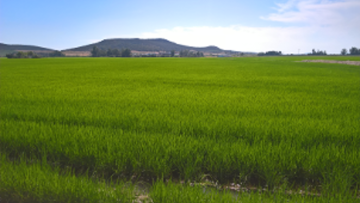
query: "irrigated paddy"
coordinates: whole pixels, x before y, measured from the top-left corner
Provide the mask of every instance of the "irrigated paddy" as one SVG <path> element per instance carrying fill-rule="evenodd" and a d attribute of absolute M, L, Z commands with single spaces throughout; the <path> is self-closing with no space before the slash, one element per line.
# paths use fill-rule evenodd
<path fill-rule="evenodd" d="M 25 189 L 37 179 L 29 171 L 64 185 L 67 178 L 75 177 L 69 184 L 87 184 L 89 193 L 103 187 L 102 182 L 114 178 L 127 181 L 131 176 L 143 180 L 171 179 L 198 182 L 205 177 L 221 184 L 240 183 L 245 187 L 256 186 L 271 189 L 282 187 L 295 190 L 306 187 L 323 196 L 306 201 L 330 202 L 345 201 L 340 197 L 351 198 L 360 185 L 360 67 L 341 64 L 303 63 L 294 62 L 309 59 L 347 60 L 360 60 L 359 57 L 254 57 L 250 58 L 96 58 L 0 59 L 0 151 L 2 155 L 0 170 L 0 198 L 11 191 L 14 199 L 25 193 L 36 201 L 47 201 L 48 193 L 54 196 L 67 193 L 71 201 L 80 201 L 70 194 L 82 196 L 86 191 L 70 193 L 56 187 L 45 186 L 46 182 L 41 183 L 46 190 Z M 173 198 L 171 202 L 194 202 L 201 189 L 157 182 L 149 194 L 155 202 L 164 202 L 162 195 Z M 21 184 L 4 177 L 10 174 L 20 177 L 28 177 L 28 182 Z M 198 198 L 208 201 L 219 202 L 221 198 L 232 198 L 227 194 L 217 194 L 214 200 L 207 200 L 206 195 Z M 117 197 L 129 200 L 129 191 L 106 201 L 116 201 Z M 97 203 L 106 192 L 85 201 Z M 248 202 L 256 202 L 263 196 L 252 194 Z M 293 196 L 289 201 L 305 201 L 300 197 Z M 62 171 L 73 171 L 63 174 L 59 179 L 53 178 Z M 10 161 L 22 159 L 13 166 Z M 188 200 L 182 199 L 186 194 L 190 194 Z M 273 201 L 272 196 L 267 202 Z"/>

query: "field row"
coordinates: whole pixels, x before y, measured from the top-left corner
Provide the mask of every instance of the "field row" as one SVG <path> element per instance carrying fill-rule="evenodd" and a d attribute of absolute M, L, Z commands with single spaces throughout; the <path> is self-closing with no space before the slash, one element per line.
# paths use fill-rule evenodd
<path fill-rule="evenodd" d="M 196 203 L 200 202 L 209 203 L 248 203 L 265 202 L 269 203 L 282 202 L 296 203 L 303 202 L 319 203 L 354 202 L 360 200 L 355 196 L 333 195 L 324 195 L 320 198 L 313 194 L 296 191 L 291 192 L 285 187 L 279 189 L 274 192 L 264 190 L 255 192 L 232 192 L 225 190 L 202 186 L 201 184 L 181 184 L 170 181 L 165 182 L 159 181 L 153 183 L 151 187 L 145 188 L 139 183 L 108 181 L 91 177 L 86 173 L 82 175 L 75 175 L 73 171 L 61 169 L 47 164 L 45 160 L 39 161 L 29 160 L 21 158 L 17 161 L 9 161 L 4 155 L 0 155 L 0 201 L 5 202 L 31 202 L 44 203 L 51 202 L 60 203 L 65 202 L 70 203 L 85 202 L 92 203 L 105 202 L 109 203 L 114 202 L 131 203 L 135 202 L 178 203 Z"/>
<path fill-rule="evenodd" d="M 183 179 L 195 180 L 205 174 L 222 183 L 234 181 L 265 185 L 272 187 L 285 182 L 298 185 L 307 184 L 321 185 L 329 183 L 345 191 L 359 184 L 360 158 L 359 145 L 360 141 L 358 136 L 329 137 L 325 136 L 309 136 L 262 137 L 254 134 L 251 141 L 239 138 L 235 141 L 232 137 L 198 137 L 183 135 L 136 133 L 130 133 L 117 129 L 88 126 L 53 124 L 37 122 L 24 122 L 9 120 L 0 121 L 0 126 L 6 133 L 1 136 L 0 148 L 2 152 L 14 157 L 18 157 L 24 154 L 33 159 L 46 159 L 61 166 L 70 166 L 75 169 L 88 169 L 103 174 L 123 176 L 130 176 L 134 175 L 149 178 L 155 178 L 162 177 L 166 178 L 177 177 Z"/>
<path fill-rule="evenodd" d="M 134 178 L 149 183 L 160 195 L 156 202 L 164 202 L 160 194 L 175 195 L 174 202 L 179 201 L 186 191 L 192 197 L 206 199 L 200 188 L 184 187 L 177 184 L 162 185 L 161 180 L 200 182 L 205 177 L 222 185 L 236 183 L 247 187 L 278 188 L 283 185 L 288 189 L 296 190 L 308 186 L 312 193 L 322 193 L 322 197 L 313 201 L 325 201 L 325 195 L 351 197 L 360 185 L 360 89 L 360 71 L 359 67 L 337 64 L 297 63 L 308 57 L 253 57 L 249 58 L 203 58 L 195 59 L 179 58 L 153 59 L 75 58 L 27 60 L 1 60 L 0 125 L 0 152 L 6 160 L 22 160 L 20 164 L 4 165 L 14 167 L 14 174 L 31 171 L 30 163 L 38 163 L 36 171 L 49 178 L 56 173 L 69 173 L 61 177 L 73 177 L 78 181 L 89 181 L 94 184 L 89 191 L 108 186 L 101 186 L 102 182 Z M 21 190 L 21 185 L 11 186 L 8 180 L 9 185 L 1 185 L 0 191 Z M 355 57 L 327 57 L 327 59 L 348 60 L 360 60 Z M 263 195 L 251 194 L 249 198 L 267 198 Z M 1 174 L 12 170 L 1 168 Z M 43 169 L 41 164 L 52 166 Z M 63 190 L 54 188 L 60 195 Z M 130 198 L 122 195 L 116 198 Z M 83 176 L 85 172 L 92 177 Z"/>

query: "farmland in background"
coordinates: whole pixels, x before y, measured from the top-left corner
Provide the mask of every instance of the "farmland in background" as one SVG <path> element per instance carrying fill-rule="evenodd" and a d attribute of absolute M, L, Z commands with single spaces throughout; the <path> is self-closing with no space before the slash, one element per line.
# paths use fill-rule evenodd
<path fill-rule="evenodd" d="M 343 60 L 360 60 L 359 57 L 304 56 L 298 57 L 199 58 L 46 58 L 37 60 L 15 59 L 0 59 L 0 197 L 16 201 L 26 197 L 29 202 L 48 202 L 53 197 L 60 202 L 98 202 L 102 199 L 107 202 L 132 201 L 130 196 L 136 196 L 136 190 L 122 181 L 137 180 L 150 184 L 147 194 L 154 202 L 167 202 L 166 198 L 172 198 L 171 202 L 197 202 L 197 197 L 207 202 L 239 202 L 259 202 L 259 198 L 267 202 L 283 201 L 344 202 L 355 201 L 360 184 L 360 67 L 340 64 L 305 63 L 295 62 L 308 59 Z M 211 188 L 204 192 L 202 187 L 173 184 L 181 181 L 199 183 L 210 180 L 215 188 L 222 188 L 233 183 L 238 184 L 243 188 L 265 188 L 268 192 L 252 194 L 242 193 L 243 197 L 234 199 L 234 195 Z M 288 195 L 290 190 L 294 191 L 307 190 L 312 197 L 302 196 L 301 192 Z M 163 183 L 172 179 L 167 185 Z"/>

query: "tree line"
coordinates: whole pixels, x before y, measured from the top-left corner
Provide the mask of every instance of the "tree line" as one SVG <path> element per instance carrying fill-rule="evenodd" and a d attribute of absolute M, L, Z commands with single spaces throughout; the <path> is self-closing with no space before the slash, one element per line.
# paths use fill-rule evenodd
<path fill-rule="evenodd" d="M 269 51 L 265 52 L 266 53 L 262 52 L 258 53 L 258 56 L 275 56 L 282 55 L 282 52 L 280 51 Z"/>
<path fill-rule="evenodd" d="M 204 57 L 204 56 L 203 52 L 198 52 L 200 51 L 195 52 L 187 50 L 181 50 L 179 54 L 180 57 Z M 171 56 L 174 56 L 172 51 Z"/>
<path fill-rule="evenodd" d="M 349 49 L 349 51 L 348 53 L 346 48 L 345 50 L 345 48 L 341 50 L 341 55 L 348 55 L 346 54 L 353 55 L 360 55 L 360 47 L 359 49 L 355 47 L 353 47 Z"/>
<path fill-rule="evenodd" d="M 20 52 L 9 53 L 11 54 L 6 54 L 6 57 L 10 59 L 13 58 L 40 58 L 40 56 L 33 52 L 32 51 L 24 52 L 18 51 Z"/>
<path fill-rule="evenodd" d="M 100 49 L 96 46 L 94 46 L 91 52 L 91 56 L 94 57 L 131 57 L 131 50 L 127 48 L 122 50 L 116 49 L 110 49 L 106 50 Z"/>
<path fill-rule="evenodd" d="M 312 53 L 307 54 L 310 55 L 327 55 L 327 53 L 324 49 L 324 51 L 319 50 L 315 51 L 315 49 L 312 49 Z"/>
<path fill-rule="evenodd" d="M 181 50 L 179 53 L 179 57 L 204 57 L 204 56 L 203 52 L 201 52 L 197 51 L 197 52 L 186 50 Z M 157 54 L 140 55 L 134 56 L 137 57 L 175 57 L 175 50 L 171 50 L 170 52 L 161 53 L 157 55 Z"/>
<path fill-rule="evenodd" d="M 49 53 L 44 53 L 38 54 L 31 51 L 26 52 L 18 51 L 19 52 L 9 53 L 11 54 L 6 54 L 6 57 L 10 59 L 15 58 L 40 58 L 44 56 L 55 57 L 65 57 L 65 54 L 60 51 L 56 51 Z"/>

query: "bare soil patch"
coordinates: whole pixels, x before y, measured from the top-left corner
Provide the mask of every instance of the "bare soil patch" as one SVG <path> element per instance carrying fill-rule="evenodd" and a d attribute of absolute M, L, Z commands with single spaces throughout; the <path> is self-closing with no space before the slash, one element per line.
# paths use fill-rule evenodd
<path fill-rule="evenodd" d="M 324 63 L 328 63 L 343 64 L 352 65 L 356 65 L 360 66 L 360 61 L 343 61 L 327 60 L 304 60 L 299 62 L 311 62 Z"/>
<path fill-rule="evenodd" d="M 80 57 L 84 57 L 91 56 L 91 52 L 89 51 L 64 51 L 63 54 L 64 52 L 65 56 L 74 57 L 78 57 L 76 56 Z"/>

